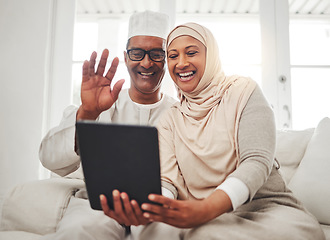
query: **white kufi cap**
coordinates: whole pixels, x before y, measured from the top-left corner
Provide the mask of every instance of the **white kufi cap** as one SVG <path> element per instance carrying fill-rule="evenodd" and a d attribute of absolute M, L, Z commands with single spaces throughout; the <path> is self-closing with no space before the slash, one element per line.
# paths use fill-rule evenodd
<path fill-rule="evenodd" d="M 149 11 L 145 11 L 145 12 L 136 13 L 131 16 L 129 20 L 129 22 L 128 39 L 134 36 L 152 36 L 159 37 L 165 39 L 167 38 L 167 36 L 169 29 L 169 18 L 166 14 L 158 12 Z"/>

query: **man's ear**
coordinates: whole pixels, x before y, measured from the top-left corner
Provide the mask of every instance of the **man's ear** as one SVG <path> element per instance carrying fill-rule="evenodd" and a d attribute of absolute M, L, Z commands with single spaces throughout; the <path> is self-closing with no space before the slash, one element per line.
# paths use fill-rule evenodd
<path fill-rule="evenodd" d="M 124 51 L 124 56 L 125 64 L 127 67 L 128 56 L 126 51 Z"/>

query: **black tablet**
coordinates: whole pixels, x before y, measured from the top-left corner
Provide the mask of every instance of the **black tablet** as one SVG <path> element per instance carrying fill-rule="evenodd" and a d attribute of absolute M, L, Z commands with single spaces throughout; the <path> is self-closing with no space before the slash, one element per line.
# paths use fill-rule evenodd
<path fill-rule="evenodd" d="M 104 194 L 108 200 L 109 207 L 113 209 L 112 191 L 116 189 L 122 192 L 126 192 L 131 200 L 135 200 L 141 205 L 142 203 L 149 202 L 148 197 L 149 193 L 161 194 L 160 167 L 159 156 L 158 133 L 155 127 L 148 126 L 126 125 L 100 123 L 92 121 L 78 121 L 76 124 L 77 138 L 83 171 L 90 204 L 93 209 L 102 210 L 99 198 L 100 194 Z"/>

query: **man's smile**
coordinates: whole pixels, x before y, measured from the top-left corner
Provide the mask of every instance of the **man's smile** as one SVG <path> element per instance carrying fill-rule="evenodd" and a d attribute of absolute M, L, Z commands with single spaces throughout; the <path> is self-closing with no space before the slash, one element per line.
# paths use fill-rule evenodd
<path fill-rule="evenodd" d="M 153 72 L 137 72 L 142 78 L 143 79 L 147 79 L 152 77 L 157 73 Z"/>

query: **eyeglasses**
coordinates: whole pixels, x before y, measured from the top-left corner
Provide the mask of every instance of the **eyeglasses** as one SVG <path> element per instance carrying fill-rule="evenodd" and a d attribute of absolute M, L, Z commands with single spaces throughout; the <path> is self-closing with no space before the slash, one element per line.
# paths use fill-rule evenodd
<path fill-rule="evenodd" d="M 128 49 L 127 52 L 130 59 L 130 60 L 135 61 L 139 61 L 143 60 L 146 54 L 148 54 L 149 58 L 154 61 L 157 62 L 159 62 L 164 61 L 165 57 L 165 51 L 163 50 L 158 50 L 160 49 L 155 50 L 155 49 L 147 51 L 142 49 Z"/>

